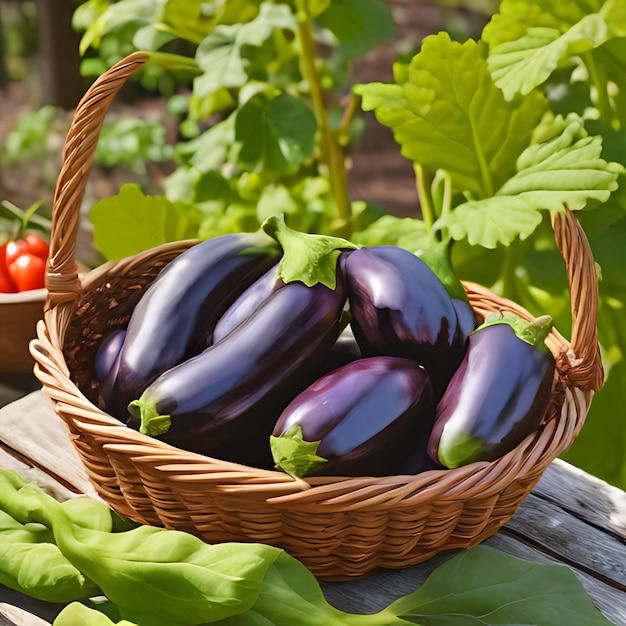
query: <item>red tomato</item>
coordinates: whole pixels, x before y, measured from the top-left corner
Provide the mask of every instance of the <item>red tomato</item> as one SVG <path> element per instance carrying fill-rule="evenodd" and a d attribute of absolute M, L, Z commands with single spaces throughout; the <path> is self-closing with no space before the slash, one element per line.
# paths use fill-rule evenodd
<path fill-rule="evenodd" d="M 43 259 L 47 260 L 49 249 L 49 245 L 42 237 L 37 234 L 29 233 L 24 236 L 24 240 L 27 245 L 27 248 L 30 253 Z"/>
<path fill-rule="evenodd" d="M 39 257 L 27 252 L 16 258 L 13 262 L 8 264 L 8 270 L 9 274 L 17 288 L 21 292 L 41 288 L 45 286 L 45 270 L 46 264 L 44 260 Z"/>
<path fill-rule="evenodd" d="M 21 239 L 7 241 L 6 247 L 6 266 L 8 267 L 20 256 L 25 253 L 29 252 L 28 245 L 25 241 Z"/>
<path fill-rule="evenodd" d="M 15 293 L 17 289 L 9 275 L 6 263 L 6 251 L 7 243 L 5 243 L 0 246 L 0 293 Z"/>

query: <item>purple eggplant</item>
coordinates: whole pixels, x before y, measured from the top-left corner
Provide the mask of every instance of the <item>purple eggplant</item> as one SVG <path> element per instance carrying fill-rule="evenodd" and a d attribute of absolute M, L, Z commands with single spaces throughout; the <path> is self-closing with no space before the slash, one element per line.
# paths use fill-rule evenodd
<path fill-rule="evenodd" d="M 433 393 L 428 373 L 413 360 L 399 357 L 377 356 L 354 361 L 322 377 L 297 396 L 281 414 L 275 426 L 271 440 L 272 451 L 277 466 L 296 476 L 303 476 L 311 473 L 348 476 L 367 475 L 381 476 L 395 473 L 415 444 L 417 431 L 432 427 L 434 412 Z"/>
<path fill-rule="evenodd" d="M 477 325 L 476 315 L 469 302 L 456 298 L 452 298 L 452 303 L 456 311 L 458 323 L 458 327 L 461 339 L 464 344 L 471 333 L 476 329 Z"/>
<path fill-rule="evenodd" d="M 216 343 L 224 337 L 240 324 L 246 321 L 274 291 L 284 285 L 278 274 L 278 264 L 276 264 L 240 294 L 237 298 L 218 320 L 213 330 L 213 341 Z"/>
<path fill-rule="evenodd" d="M 454 305 L 444 286 L 426 263 L 405 249 L 393 246 L 374 246 L 361 248 L 341 255 L 341 265 L 346 276 L 352 329 L 364 356 L 385 355 L 406 357 L 418 361 L 429 372 L 436 397 L 440 397 L 463 356 L 464 345 Z"/>
<path fill-rule="evenodd" d="M 491 461 L 511 450 L 538 427 L 544 415 L 550 398 L 555 366 L 554 357 L 545 348 L 543 340 L 551 328 L 551 318 L 544 316 L 529 323 L 516 316 L 503 315 L 487 321 L 469 336 L 468 347 L 463 360 L 450 382 L 436 409 L 436 419 L 428 443 L 428 454 L 435 461 L 451 469 L 479 460 Z"/>
<path fill-rule="evenodd" d="M 275 290 L 248 319 L 200 354 L 163 373 L 128 408 L 138 422 L 140 431 L 186 449 L 209 454 L 223 454 L 225 447 L 234 442 L 240 446 L 242 457 L 244 448 L 265 447 L 276 416 L 297 393 L 312 381 L 311 376 L 334 344 L 341 330 L 340 321 L 346 297 L 342 283 L 334 291 L 319 283 L 311 287 L 294 280 Z M 266 438 L 250 441 L 248 426 L 256 433 L 266 431 Z"/>
<path fill-rule="evenodd" d="M 239 294 L 276 263 L 280 250 L 274 240 L 261 232 L 229 234 L 204 241 L 188 249 L 168 264 L 145 292 L 133 311 L 128 326 L 113 392 L 116 405 L 115 412 L 120 419 L 125 416 L 127 404 L 138 397 L 146 387 L 162 373 L 211 344 L 213 327 L 219 318 Z"/>
<path fill-rule="evenodd" d="M 102 406 L 107 411 L 112 403 L 111 398 L 112 391 L 119 368 L 120 356 L 126 335 L 126 329 L 117 329 L 108 334 L 101 344 L 96 354 L 94 365 L 94 372 L 95 378 L 98 383 L 98 392 L 101 398 Z"/>
<path fill-rule="evenodd" d="M 102 382 L 110 373 L 115 363 L 122 348 L 126 334 L 126 329 L 115 329 L 105 337 L 97 351 L 94 366 L 95 377 L 97 381 Z"/>

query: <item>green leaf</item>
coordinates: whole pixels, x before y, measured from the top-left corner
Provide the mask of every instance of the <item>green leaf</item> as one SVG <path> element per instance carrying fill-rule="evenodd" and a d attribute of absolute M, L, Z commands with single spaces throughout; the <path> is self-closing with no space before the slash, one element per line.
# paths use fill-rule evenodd
<path fill-rule="evenodd" d="M 385 611 L 414 623 L 447 626 L 464 625 L 529 624 L 559 626 L 610 626 L 610 622 L 597 610 L 572 571 L 563 565 L 538 565 L 503 553 L 485 546 L 479 546 L 462 553 L 437 568 L 419 590 L 391 604 Z"/>
<path fill-rule="evenodd" d="M 314 113 L 304 101 L 284 92 L 270 100 L 264 93 L 259 93 L 248 100 L 237 112 L 235 124 L 235 138 L 241 145 L 237 158 L 239 165 L 250 171 L 284 173 L 294 172 L 304 160 L 313 157 L 317 127 Z"/>
<path fill-rule="evenodd" d="M 541 210 L 556 212 L 562 211 L 565 205 L 574 210 L 582 209 L 591 201 L 605 202 L 618 187 L 617 179 L 623 168 L 618 163 L 607 162 L 601 158 L 602 140 L 600 136 L 588 137 L 582 120 L 574 115 L 567 119 L 555 118 L 551 124 L 547 122 L 536 130 L 535 137 L 543 140 L 528 147 L 520 156 L 517 162 L 517 172 L 491 198 L 466 202 L 457 206 L 448 214 L 437 221 L 436 228 L 446 228 L 453 239 L 460 240 L 467 237 L 470 244 L 493 248 L 500 243 L 508 246 L 515 238 L 527 239 L 541 223 Z"/>
<path fill-rule="evenodd" d="M 270 446 L 276 469 L 281 469 L 292 476 L 300 478 L 313 474 L 320 469 L 327 463 L 327 459 L 321 457 L 316 454 L 320 441 L 307 442 L 303 438 L 301 425 L 295 424 L 279 436 L 270 435 Z"/>
<path fill-rule="evenodd" d="M 359 85 L 354 90 L 363 96 L 363 109 L 374 110 L 379 123 L 391 127 L 405 157 L 433 171 L 443 169 L 449 173 L 455 190 L 469 193 L 476 198 L 489 198 L 515 172 L 515 160 L 530 143 L 531 134 L 547 107 L 547 102 L 541 94 L 533 92 L 519 102 L 507 102 L 502 93 L 494 84 L 487 67 L 485 45 L 469 40 L 462 44 L 452 41 L 446 32 L 424 38 L 421 51 L 411 61 L 407 81 L 401 85 Z"/>
<path fill-rule="evenodd" d="M 155 22 L 165 0 L 122 0 L 122 1 L 108 5 L 104 11 L 94 10 L 94 3 L 89 3 L 84 8 L 79 6 L 73 17 L 73 27 L 77 30 L 86 29 L 80 43 L 79 53 L 83 56 L 90 47 L 98 47 L 103 36 L 132 23 L 136 30 L 143 26 L 151 24 Z"/>
<path fill-rule="evenodd" d="M 422 220 L 411 218 L 402 218 L 390 215 L 384 215 L 372 223 L 365 229 L 354 234 L 352 240 L 356 243 L 363 246 L 388 245 L 395 245 L 406 249 L 412 252 L 430 247 L 435 241 Z"/>
<path fill-rule="evenodd" d="M 279 275 L 284 282 L 299 281 L 310 287 L 319 282 L 334 290 L 336 284 L 336 266 L 341 249 L 356 249 L 356 245 L 342 238 L 299 232 L 288 227 L 282 217 L 273 216 L 266 219 L 261 226 L 265 232 L 279 242 L 284 252 L 279 265 Z"/>
<path fill-rule="evenodd" d="M 240 87 L 248 81 L 248 75 L 246 69 L 250 62 L 243 47 L 248 46 L 258 48 L 271 36 L 275 29 L 295 30 L 296 18 L 291 12 L 288 6 L 263 3 L 257 17 L 247 23 L 227 24 L 219 24 L 199 45 L 196 54 L 197 64 L 205 72 L 194 81 L 194 93 L 197 97 L 202 98 L 224 87 Z"/>
<path fill-rule="evenodd" d="M 105 614 L 93 608 L 88 607 L 80 602 L 72 602 L 63 608 L 54 621 L 52 626 L 75 626 L 79 624 L 83 626 L 139 626 L 127 620 L 123 620 L 114 622 Z"/>
<path fill-rule="evenodd" d="M 280 625 L 299 626 L 368 626 L 389 626 L 406 625 L 405 621 L 387 615 L 382 619 L 377 615 L 343 613 L 330 605 L 325 598 L 318 582 L 308 569 L 302 563 L 283 552 L 269 568 L 260 594 L 251 610 L 231 617 L 223 622 L 223 626 L 276 626 Z"/>
<path fill-rule="evenodd" d="M 484 200 L 470 201 L 457 206 L 445 219 L 437 220 L 435 228 L 446 227 L 450 236 L 457 241 L 466 238 L 471 245 L 478 245 L 488 248 L 494 248 L 499 244 L 508 245 L 517 238 L 524 239 L 531 235 L 541 222 L 542 218 L 540 212 L 534 209 L 525 198 L 518 196 L 505 196 L 497 195 Z"/>
<path fill-rule="evenodd" d="M 67 602 L 92 596 L 100 593 L 100 589 L 89 580 L 66 559 L 54 543 L 51 533 L 41 524 L 27 523 L 23 524 L 14 519 L 6 512 L 0 509 L 0 584 L 40 600 L 55 602 Z"/>
<path fill-rule="evenodd" d="M 516 195 L 528 201 L 533 208 L 560 211 L 565 203 L 572 210 L 582 209 L 590 198 L 604 203 L 618 186 L 617 179 L 624 167 L 616 163 L 608 163 L 601 158 L 602 148 L 602 136 L 588 137 L 582 121 L 574 116 L 566 123 L 560 135 L 530 146 L 520 157 L 517 164 L 518 172 L 498 190 L 498 195 Z M 557 126 L 562 122 L 556 119 Z"/>
<path fill-rule="evenodd" d="M 89 213 L 89 217 L 94 226 L 94 240 L 97 247 L 107 259 L 120 259 L 169 242 L 196 237 L 199 221 L 199 215 L 196 209 L 182 203 L 171 202 L 165 196 L 145 196 L 137 184 L 124 184 L 119 193 L 114 196 L 100 200 L 94 204 Z"/>
<path fill-rule="evenodd" d="M 502 89 L 507 99 L 511 99 L 518 94 L 526 95 L 539 85 L 545 82 L 552 73 L 567 57 L 580 54 L 603 43 L 608 35 L 608 28 L 606 23 L 597 13 L 586 16 L 563 34 L 559 29 L 543 27 L 529 27 L 525 34 L 515 41 L 504 43 L 492 49 L 488 58 L 488 65 L 497 86 Z"/>
<path fill-rule="evenodd" d="M 364 56 L 369 51 L 396 36 L 396 25 L 388 5 L 380 0 L 333 0 L 328 7 L 317 19 L 319 24 L 333 33 L 339 42 L 338 50 L 346 59 L 356 59 Z"/>

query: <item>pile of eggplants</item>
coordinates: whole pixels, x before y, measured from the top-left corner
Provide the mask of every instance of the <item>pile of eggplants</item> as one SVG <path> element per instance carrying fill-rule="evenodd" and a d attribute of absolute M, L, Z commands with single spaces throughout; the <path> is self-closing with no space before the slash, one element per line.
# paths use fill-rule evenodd
<path fill-rule="evenodd" d="M 104 338 L 95 358 L 93 372 L 103 408 L 131 427 L 183 449 L 257 467 L 278 468 L 293 475 L 383 476 L 457 467 L 478 461 L 493 461 L 512 449 L 540 426 L 549 402 L 555 370 L 555 361 L 543 342 L 552 327 L 549 315 L 528 321 L 507 312 L 479 321 L 465 298 L 452 295 L 426 262 L 400 247 L 339 245 L 325 257 L 326 271 L 330 260 L 335 276 L 331 284 L 285 277 L 281 267 L 289 253 L 264 233 L 224 235 L 195 245 L 174 259 L 144 292 L 127 325 Z"/>

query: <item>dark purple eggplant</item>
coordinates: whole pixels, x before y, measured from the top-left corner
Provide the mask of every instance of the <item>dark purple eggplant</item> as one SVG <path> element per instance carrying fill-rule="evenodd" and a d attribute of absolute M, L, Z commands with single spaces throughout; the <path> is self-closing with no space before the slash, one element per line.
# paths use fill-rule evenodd
<path fill-rule="evenodd" d="M 384 355 L 399 356 L 416 360 L 429 372 L 436 397 L 440 397 L 463 356 L 464 346 L 454 305 L 444 286 L 426 263 L 405 249 L 393 246 L 373 246 L 342 253 L 341 265 L 346 276 L 352 329 L 364 356 Z"/>
<path fill-rule="evenodd" d="M 96 381 L 98 381 L 98 392 L 101 397 L 102 407 L 108 410 L 111 404 L 111 399 L 112 389 L 119 369 L 120 355 L 126 335 L 126 329 L 116 329 L 106 336 L 99 348 L 96 354 L 94 365 L 94 372 Z"/>
<path fill-rule="evenodd" d="M 94 364 L 95 378 L 101 383 L 111 371 L 114 364 L 122 348 L 126 334 L 126 329 L 115 329 L 105 337 L 97 351 Z"/>
<path fill-rule="evenodd" d="M 139 423 L 140 431 L 183 448 L 205 453 L 221 453 L 220 447 L 238 437 L 245 438 L 247 426 L 266 427 L 267 437 L 252 443 L 267 448 L 267 440 L 279 411 L 273 414 L 266 408 L 272 405 L 281 409 L 302 389 L 312 381 L 311 376 L 337 339 L 341 329 L 340 320 L 345 302 L 345 290 L 341 284 L 334 291 L 319 283 L 310 288 L 296 280 L 276 289 L 247 320 L 200 354 L 165 372 L 146 389 L 138 400 L 131 403 L 128 410 Z"/>
<path fill-rule="evenodd" d="M 219 319 L 215 325 L 213 332 L 213 341 L 216 343 L 224 337 L 240 324 L 246 321 L 274 291 L 284 285 L 278 274 L 278 264 L 276 264 L 241 293 L 237 298 Z"/>
<path fill-rule="evenodd" d="M 491 461 L 511 450 L 538 427 L 549 403 L 555 367 L 554 357 L 545 348 L 543 340 L 551 328 L 551 319 L 547 316 L 539 318 L 530 323 L 515 316 L 506 315 L 486 322 L 469 336 L 468 346 L 464 359 L 450 382 L 436 409 L 436 420 L 428 442 L 428 454 L 434 460 L 449 468 L 458 467 L 479 460 Z"/>
<path fill-rule="evenodd" d="M 188 249 L 168 264 L 147 289 L 133 311 L 129 322 L 113 392 L 115 399 L 117 417 L 125 417 L 127 404 L 138 397 L 146 387 L 162 373 L 184 360 L 192 353 L 201 351 L 212 343 L 212 333 L 215 323 L 239 294 L 276 263 L 280 250 L 274 240 L 262 232 L 229 234 L 204 241 Z"/>
<path fill-rule="evenodd" d="M 381 476 L 395 473 L 414 444 L 416 430 L 422 426 L 431 427 L 434 414 L 433 393 L 428 373 L 413 360 L 398 357 L 376 356 L 354 361 L 320 378 L 295 398 L 281 414 L 274 428 L 271 443 L 276 466 L 296 476 L 303 476 L 311 473 L 348 476 L 367 475 Z"/>
<path fill-rule="evenodd" d="M 464 344 L 469 336 L 477 327 L 476 315 L 471 306 L 468 302 L 460 299 L 452 298 L 452 303 L 455 309 L 457 315 L 459 335 Z"/>

